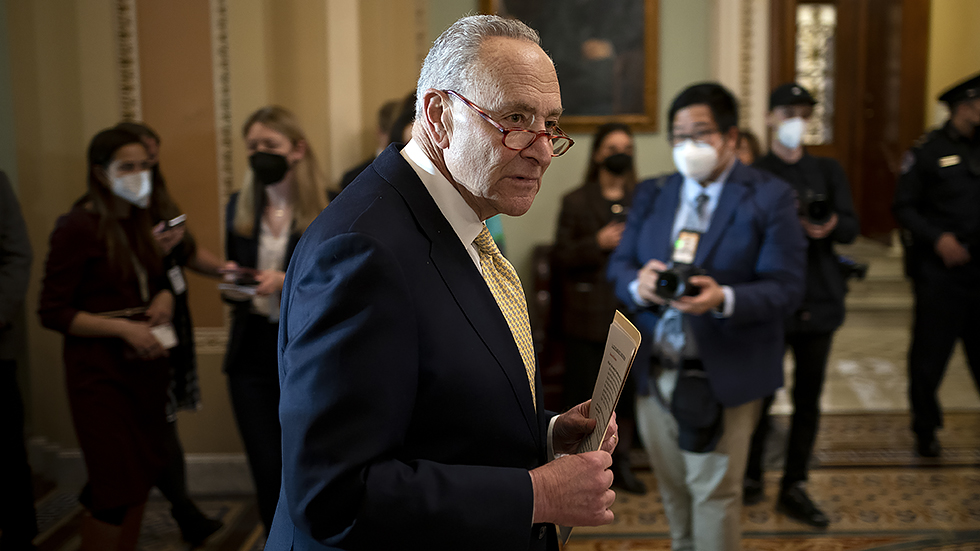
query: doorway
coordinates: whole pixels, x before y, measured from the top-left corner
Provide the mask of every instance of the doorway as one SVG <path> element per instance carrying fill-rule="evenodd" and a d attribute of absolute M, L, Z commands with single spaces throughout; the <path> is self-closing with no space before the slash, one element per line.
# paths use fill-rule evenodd
<path fill-rule="evenodd" d="M 891 214 L 891 204 L 903 154 L 923 132 L 929 28 L 930 0 L 771 0 L 772 33 L 770 82 L 773 86 L 793 80 L 808 88 L 819 102 L 804 140 L 810 154 L 835 158 L 841 163 L 849 179 L 854 203 L 865 236 L 887 243 L 896 224 Z"/>

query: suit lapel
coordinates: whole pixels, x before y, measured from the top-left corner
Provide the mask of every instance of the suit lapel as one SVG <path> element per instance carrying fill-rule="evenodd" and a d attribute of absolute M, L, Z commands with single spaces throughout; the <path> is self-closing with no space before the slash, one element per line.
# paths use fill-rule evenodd
<path fill-rule="evenodd" d="M 723 188 L 717 205 L 712 215 L 708 230 L 703 237 L 698 249 L 695 260 L 696 265 L 701 266 L 717 245 L 726 228 L 734 218 L 746 189 L 741 177 L 741 172 L 745 169 L 741 164 L 737 164 L 732 170 Z"/>
<path fill-rule="evenodd" d="M 651 237 L 652 257 L 666 262 L 670 259 L 673 251 L 672 241 L 671 237 L 676 215 L 678 209 L 683 178 L 678 175 L 671 177 L 657 197 L 652 218 L 652 224 L 647 234 Z"/>
<path fill-rule="evenodd" d="M 518 404 L 533 438 L 540 444 L 540 436 L 537 426 L 537 418 L 523 361 L 508 325 L 485 281 L 460 241 L 455 231 L 440 210 L 415 172 L 394 147 L 390 147 L 373 163 L 380 175 L 387 180 L 406 201 L 421 230 L 431 242 L 430 257 L 465 316 L 484 342 L 509 381 Z"/>

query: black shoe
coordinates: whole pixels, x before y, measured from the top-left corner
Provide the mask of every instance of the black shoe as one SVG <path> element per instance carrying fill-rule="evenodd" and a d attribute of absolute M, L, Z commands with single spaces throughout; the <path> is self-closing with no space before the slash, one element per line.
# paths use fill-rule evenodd
<path fill-rule="evenodd" d="M 789 517 L 817 528 L 824 528 L 828 527 L 830 523 L 829 519 L 814 503 L 807 494 L 802 486 L 796 485 L 787 490 L 782 491 L 778 499 L 776 509 Z"/>
<path fill-rule="evenodd" d="M 746 478 L 743 483 L 743 495 L 742 497 L 743 505 L 749 506 L 757 504 L 764 500 L 765 496 L 762 482 Z"/>
<path fill-rule="evenodd" d="M 919 456 L 925 458 L 935 458 L 941 456 L 941 447 L 938 441 L 933 434 L 923 434 L 916 437 L 916 451 Z"/>
<path fill-rule="evenodd" d="M 611 468 L 614 475 L 613 487 L 621 489 L 628 493 L 636 495 L 645 495 L 647 492 L 647 486 L 633 474 L 628 463 L 615 460 Z"/>
<path fill-rule="evenodd" d="M 211 519 L 199 513 L 180 518 L 175 517 L 182 534 L 182 538 L 194 547 L 200 546 L 212 535 L 223 527 L 223 521 Z"/>

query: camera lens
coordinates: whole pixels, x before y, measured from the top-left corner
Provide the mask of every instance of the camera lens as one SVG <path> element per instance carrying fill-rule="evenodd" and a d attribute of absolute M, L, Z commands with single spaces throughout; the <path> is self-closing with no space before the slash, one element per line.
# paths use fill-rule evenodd
<path fill-rule="evenodd" d="M 660 274 L 656 282 L 656 286 L 655 293 L 662 298 L 671 299 L 678 297 L 678 291 L 682 284 L 681 279 L 677 273 L 672 271 L 665 271 Z"/>
<path fill-rule="evenodd" d="M 807 215 L 813 223 L 823 223 L 830 219 L 831 215 L 831 210 L 829 202 L 825 199 L 817 199 L 810 202 L 807 208 Z"/>

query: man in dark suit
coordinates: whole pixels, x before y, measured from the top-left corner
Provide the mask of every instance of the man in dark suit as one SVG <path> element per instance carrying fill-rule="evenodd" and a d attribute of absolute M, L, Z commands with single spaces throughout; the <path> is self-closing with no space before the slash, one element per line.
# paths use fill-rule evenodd
<path fill-rule="evenodd" d="M 738 140 L 737 109 L 733 95 L 717 83 L 691 85 L 673 100 L 669 114 L 671 143 L 679 173 L 639 184 L 621 241 L 610 261 L 609 273 L 620 299 L 633 307 L 636 320 L 653 343 L 648 377 L 638 379 L 637 423 L 657 478 L 675 549 L 740 549 L 741 489 L 750 436 L 758 418 L 762 399 L 782 386 L 783 319 L 795 309 L 803 296 L 806 245 L 796 213 L 795 195 L 787 184 L 738 162 L 735 155 Z M 648 366 L 639 358 L 636 365 L 642 375 Z"/>
<path fill-rule="evenodd" d="M 34 549 L 31 541 L 37 535 L 33 490 L 24 439 L 24 408 L 16 374 L 16 356 L 26 337 L 24 329 L 22 308 L 29 280 L 32 252 L 25 223 L 15 194 L 5 173 L 0 170 L 0 451 L 0 534 L 0 549 L 15 551 Z"/>
<path fill-rule="evenodd" d="M 537 44 L 537 34 L 522 23 L 489 15 L 462 18 L 441 35 L 426 58 L 418 84 L 417 120 L 412 140 L 400 151 L 392 145 L 343 192 L 304 233 L 288 270 L 283 294 L 279 349 L 283 443 L 283 481 L 280 502 L 266 549 L 557 549 L 554 525 L 597 525 L 612 522 L 611 452 L 619 438 L 612 420 L 601 451 L 549 459 L 555 453 L 570 453 L 595 427 L 585 403 L 560 416 L 544 411 L 522 290 L 513 269 L 497 251 L 482 221 L 496 214 L 521 215 L 530 207 L 546 167 L 572 143 L 556 126 L 562 105 L 553 64 Z"/>

